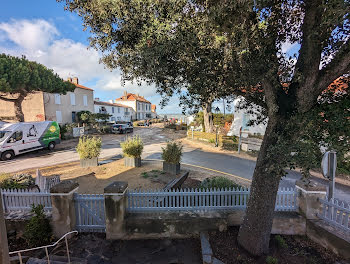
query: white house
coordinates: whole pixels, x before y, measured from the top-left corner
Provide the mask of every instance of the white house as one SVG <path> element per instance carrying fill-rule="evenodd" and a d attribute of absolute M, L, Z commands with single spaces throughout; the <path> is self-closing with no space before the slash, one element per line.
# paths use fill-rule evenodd
<path fill-rule="evenodd" d="M 111 122 L 116 121 L 114 122 L 123 121 L 132 121 L 133 112 L 134 112 L 132 108 L 124 105 L 110 102 L 103 102 L 98 100 L 100 99 L 96 98 L 95 97 L 94 106 L 94 112 L 96 113 L 100 113 L 107 114 L 111 115 L 110 120 Z"/>
<path fill-rule="evenodd" d="M 241 97 L 238 97 L 238 98 L 234 100 L 234 120 L 228 134 L 230 136 L 234 135 L 239 136 L 240 130 L 241 127 L 242 129 L 242 136 L 247 138 L 248 134 L 257 134 L 264 135 L 265 133 L 266 128 L 266 124 L 262 124 L 250 126 L 248 126 L 249 121 L 255 119 L 255 117 L 253 114 L 249 114 L 245 109 L 238 110 L 238 106 L 241 100 L 245 100 Z M 255 106 L 258 111 L 259 106 Z"/>
<path fill-rule="evenodd" d="M 141 120 L 153 118 L 152 117 L 151 102 L 150 102 L 143 97 L 138 94 L 127 93 L 126 91 L 125 91 L 122 97 L 116 99 L 115 102 L 116 103 L 124 105 L 130 107 L 134 110 L 134 114 L 132 117 L 133 120 Z"/>

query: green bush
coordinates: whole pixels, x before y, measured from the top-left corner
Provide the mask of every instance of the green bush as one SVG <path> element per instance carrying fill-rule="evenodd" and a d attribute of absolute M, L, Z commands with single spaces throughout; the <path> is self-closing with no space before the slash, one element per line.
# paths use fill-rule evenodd
<path fill-rule="evenodd" d="M 99 128 L 99 132 L 103 134 L 111 133 L 111 126 L 107 125 L 105 125 Z"/>
<path fill-rule="evenodd" d="M 121 145 L 123 152 L 124 156 L 128 157 L 132 157 L 137 158 L 141 157 L 141 155 L 143 151 L 143 143 L 142 139 L 138 136 L 133 136 L 135 137 L 129 138 L 125 141 L 121 143 Z"/>
<path fill-rule="evenodd" d="M 99 156 L 101 151 L 101 147 L 102 143 L 101 138 L 93 137 L 84 136 L 80 137 L 79 142 L 76 149 L 80 157 L 80 159 L 88 159 L 95 158 Z"/>
<path fill-rule="evenodd" d="M 201 182 L 200 187 L 201 188 L 227 188 L 240 188 L 242 187 L 231 180 L 225 177 L 221 176 L 217 176 L 210 178 L 206 178 L 205 180 Z"/>
<path fill-rule="evenodd" d="M 278 259 L 271 256 L 268 256 L 266 259 L 266 263 L 269 264 L 277 264 L 278 263 Z"/>
<path fill-rule="evenodd" d="M 43 205 L 34 206 L 33 204 L 32 211 L 35 215 L 31 218 L 28 224 L 26 225 L 24 233 L 24 237 L 30 247 L 36 247 L 46 245 L 50 243 L 52 239 L 52 231 L 49 220 L 46 217 L 44 213 L 43 206 Z"/>
<path fill-rule="evenodd" d="M 288 246 L 286 242 L 280 235 L 276 235 L 275 238 L 274 238 L 277 244 L 280 249 L 284 249 L 288 248 Z"/>
<path fill-rule="evenodd" d="M 24 173 L 22 174 L 16 174 L 12 176 L 9 175 L 11 174 L 0 174 L 0 188 L 5 189 L 21 189 L 33 187 L 35 185 L 35 181 L 33 177 L 29 174 Z"/>
<path fill-rule="evenodd" d="M 166 162 L 176 164 L 181 162 L 181 158 L 183 153 L 183 147 L 181 143 L 172 142 L 168 142 L 165 148 L 162 147 L 162 159 Z"/>
<path fill-rule="evenodd" d="M 222 144 L 222 148 L 226 150 L 238 150 L 238 144 L 234 142 L 231 140 L 223 140 Z"/>

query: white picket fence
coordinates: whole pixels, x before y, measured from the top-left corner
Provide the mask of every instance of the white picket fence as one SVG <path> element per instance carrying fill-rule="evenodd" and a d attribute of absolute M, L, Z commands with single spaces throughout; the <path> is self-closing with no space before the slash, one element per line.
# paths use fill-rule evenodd
<path fill-rule="evenodd" d="M 320 200 L 323 206 L 321 215 L 318 216 L 321 218 L 327 223 L 334 226 L 339 228 L 345 231 L 350 232 L 350 204 L 340 201 L 336 199 L 331 199 L 329 202 L 328 199 L 324 199 L 326 200 Z"/>
<path fill-rule="evenodd" d="M 51 201 L 51 194 L 47 192 L 39 192 L 35 189 L 30 190 L 24 189 L 1 189 L 2 196 L 2 200 L 4 211 L 7 213 L 11 211 L 29 211 L 32 209 L 32 205 L 38 205 L 40 204 L 44 206 L 44 210 L 52 210 Z"/>
<path fill-rule="evenodd" d="M 247 206 L 250 190 L 249 188 L 242 188 L 238 189 L 232 188 L 218 189 L 214 188 L 205 190 L 195 189 L 169 190 L 131 190 L 127 192 L 127 212 L 149 212 L 172 211 L 190 211 L 223 210 L 245 210 Z M 277 194 L 275 210 L 278 211 L 297 211 L 297 194 L 294 188 L 280 188 Z"/>

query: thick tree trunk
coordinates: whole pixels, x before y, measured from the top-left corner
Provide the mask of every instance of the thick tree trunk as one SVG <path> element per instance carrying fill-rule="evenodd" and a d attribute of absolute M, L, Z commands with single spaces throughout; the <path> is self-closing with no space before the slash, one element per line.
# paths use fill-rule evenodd
<path fill-rule="evenodd" d="M 25 98 L 25 97 L 26 96 L 21 94 L 14 102 L 15 115 L 18 122 L 22 122 L 26 121 L 24 119 L 24 114 L 22 108 L 22 103 Z"/>
<path fill-rule="evenodd" d="M 213 133 L 214 131 L 213 117 L 213 113 L 211 111 L 212 106 L 212 102 L 208 102 L 203 104 L 203 114 L 204 122 L 205 132 L 209 133 Z"/>
<path fill-rule="evenodd" d="M 268 253 L 270 236 L 274 212 L 276 196 L 281 176 L 278 164 L 278 156 L 268 151 L 269 147 L 274 146 L 277 142 L 278 136 L 281 135 L 281 129 L 283 123 L 282 118 L 269 118 L 268 124 L 262 145 L 260 150 L 253 177 L 249 202 L 245 217 L 243 223 L 240 228 L 238 239 L 239 244 L 249 252 L 254 255 L 260 255 Z"/>

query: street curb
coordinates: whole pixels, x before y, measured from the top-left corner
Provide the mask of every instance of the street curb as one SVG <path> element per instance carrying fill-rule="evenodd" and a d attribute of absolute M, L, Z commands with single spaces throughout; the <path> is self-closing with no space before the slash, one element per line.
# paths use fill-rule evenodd
<path fill-rule="evenodd" d="M 216 170 L 209 168 L 197 165 L 190 164 L 186 163 L 181 163 L 181 165 L 189 166 L 198 168 L 215 172 L 229 176 L 242 180 L 246 181 L 250 183 L 253 181 L 249 179 L 248 179 L 232 174 L 221 171 Z M 161 159 L 143 159 L 143 161 L 164 161 Z"/>
<path fill-rule="evenodd" d="M 209 242 L 209 236 L 208 232 L 201 232 L 200 235 L 201 244 L 202 260 L 203 264 L 224 264 L 223 262 L 217 259 L 213 256 L 213 252 Z"/>

